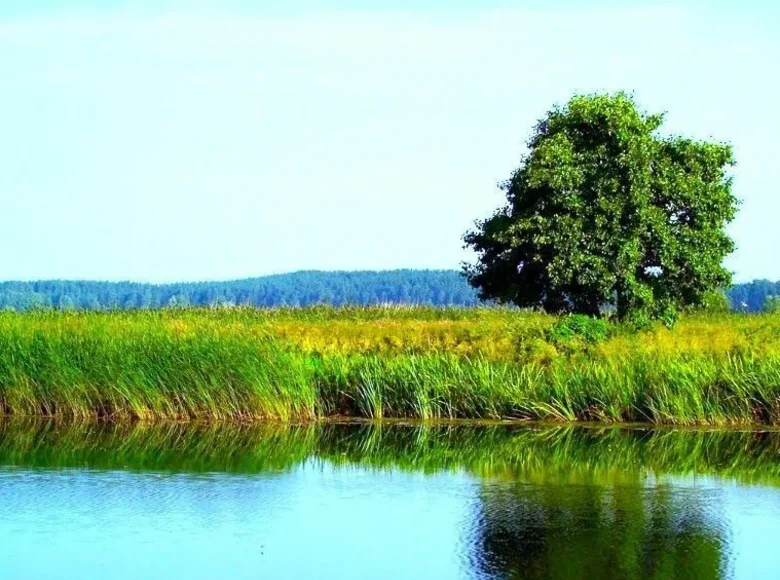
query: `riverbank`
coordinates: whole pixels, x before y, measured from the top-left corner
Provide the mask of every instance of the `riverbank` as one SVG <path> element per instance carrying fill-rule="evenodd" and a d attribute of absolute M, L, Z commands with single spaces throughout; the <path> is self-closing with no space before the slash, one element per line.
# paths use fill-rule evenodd
<path fill-rule="evenodd" d="M 660 327 L 638 333 L 618 326 L 572 326 L 554 317 L 501 309 L 362 308 L 321 308 L 301 309 L 193 309 L 123 312 L 0 312 L 0 406 L 6 415 L 156 419 L 306 420 L 330 416 L 436 418 L 502 418 L 565 421 L 635 422 L 693 425 L 780 424 L 780 315 L 685 315 L 672 330 Z"/>

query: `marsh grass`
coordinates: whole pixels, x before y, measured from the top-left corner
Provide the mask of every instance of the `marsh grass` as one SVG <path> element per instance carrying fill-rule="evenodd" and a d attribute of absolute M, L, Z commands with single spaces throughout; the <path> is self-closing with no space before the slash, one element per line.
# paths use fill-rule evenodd
<path fill-rule="evenodd" d="M 501 418 L 617 422 L 645 421 L 673 424 L 780 424 L 780 315 L 687 315 L 671 330 L 661 327 L 638 333 L 615 325 L 596 339 L 553 331 L 560 322 L 554 317 L 496 308 L 316 308 L 300 309 L 193 309 L 123 312 L 60 312 L 0 313 L 0 405 L 4 414 L 73 417 L 123 417 L 144 420 L 160 419 L 307 420 L 325 416 L 444 418 Z"/>

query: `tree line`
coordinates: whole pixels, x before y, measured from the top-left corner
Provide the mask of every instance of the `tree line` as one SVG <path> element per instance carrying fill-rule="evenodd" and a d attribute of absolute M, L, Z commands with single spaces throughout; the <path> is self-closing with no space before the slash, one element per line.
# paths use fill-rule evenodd
<path fill-rule="evenodd" d="M 769 280 L 764 279 L 735 285 L 728 291 L 729 301 L 732 309 L 753 312 L 764 310 L 775 310 L 775 305 L 780 297 L 780 281 L 773 282 Z"/>
<path fill-rule="evenodd" d="M 439 306 L 474 306 L 480 304 L 477 294 L 460 272 L 453 270 L 396 270 L 392 271 L 306 271 L 231 281 L 161 284 L 125 282 L 77 281 L 56 280 L 29 282 L 0 282 L 0 309 L 26 310 L 40 308 L 76 309 L 83 310 L 158 308 L 169 307 L 239 305 L 262 307 L 329 305 L 415 304 Z M 780 296 L 780 281 L 757 280 L 752 282 L 733 286 L 727 293 L 732 309 L 754 312 L 762 310 L 771 296 Z"/>
<path fill-rule="evenodd" d="M 335 272 L 305 271 L 232 281 L 161 284 L 125 282 L 72 281 L 0 282 L 0 308 L 23 310 L 34 308 L 86 309 L 131 309 L 196 306 L 220 306 L 293 307 L 327 304 L 337 306 L 347 304 L 367 305 L 384 303 L 471 306 L 479 303 L 475 293 L 457 271 L 413 270 Z"/>

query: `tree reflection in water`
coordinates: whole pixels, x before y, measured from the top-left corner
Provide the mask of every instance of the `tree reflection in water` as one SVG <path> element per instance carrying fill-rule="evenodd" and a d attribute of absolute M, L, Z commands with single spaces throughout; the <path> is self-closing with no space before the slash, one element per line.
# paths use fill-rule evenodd
<path fill-rule="evenodd" d="M 717 492 L 703 499 L 699 493 L 676 493 L 666 484 L 645 486 L 639 481 L 632 485 L 627 482 L 602 486 L 564 483 L 558 486 L 548 481 L 540 486 L 509 482 L 486 484 L 481 488 L 478 512 L 472 520 L 470 544 L 472 548 L 470 562 L 480 576 L 510 578 L 720 578 L 728 565 L 728 542 L 713 503 L 717 501 Z"/>

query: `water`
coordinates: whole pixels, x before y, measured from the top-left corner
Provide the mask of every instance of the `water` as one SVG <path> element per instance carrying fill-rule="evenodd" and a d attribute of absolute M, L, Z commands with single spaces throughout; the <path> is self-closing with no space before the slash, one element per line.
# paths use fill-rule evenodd
<path fill-rule="evenodd" d="M 19 423 L 0 424 L 0 578 L 721 578 L 780 578 L 780 433 L 490 426 L 426 427 L 408 425 L 228 426 Z"/>

